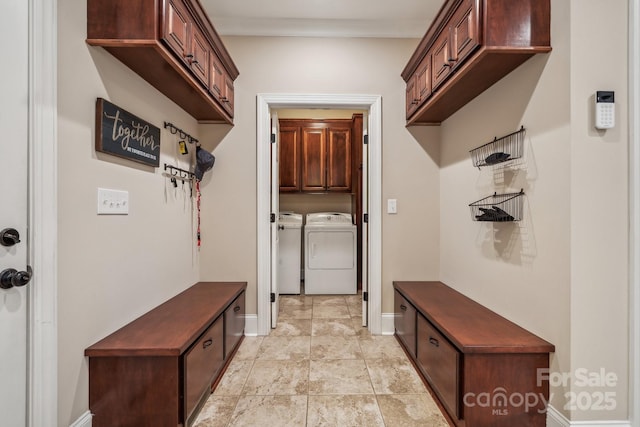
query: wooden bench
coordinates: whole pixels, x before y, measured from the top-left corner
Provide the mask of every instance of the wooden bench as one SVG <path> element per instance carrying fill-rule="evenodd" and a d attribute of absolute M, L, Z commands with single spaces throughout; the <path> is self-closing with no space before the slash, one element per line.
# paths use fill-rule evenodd
<path fill-rule="evenodd" d="M 452 424 L 457 427 L 544 427 L 546 423 L 546 407 L 549 397 L 548 371 L 549 367 L 549 353 L 555 351 L 555 347 L 549 343 L 440 282 L 399 282 L 394 282 L 395 308 L 395 334 Z"/>
<path fill-rule="evenodd" d="M 85 355 L 89 357 L 89 404 L 93 417 L 92 426 L 97 427 L 185 426 L 192 424 L 200 407 L 210 394 L 213 385 L 226 368 L 244 335 L 246 282 L 200 282 L 191 287 L 118 330 L 85 350 Z"/>

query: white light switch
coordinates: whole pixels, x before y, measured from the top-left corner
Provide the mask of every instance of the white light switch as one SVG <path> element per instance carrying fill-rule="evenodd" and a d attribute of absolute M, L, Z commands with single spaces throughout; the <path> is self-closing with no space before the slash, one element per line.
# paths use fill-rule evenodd
<path fill-rule="evenodd" d="M 115 190 L 100 188 L 98 188 L 97 207 L 97 214 L 102 215 L 127 215 L 129 212 L 129 195 L 128 191 Z"/>
<path fill-rule="evenodd" d="M 397 199 L 388 199 L 387 202 L 387 213 L 390 214 L 396 214 L 397 212 Z"/>

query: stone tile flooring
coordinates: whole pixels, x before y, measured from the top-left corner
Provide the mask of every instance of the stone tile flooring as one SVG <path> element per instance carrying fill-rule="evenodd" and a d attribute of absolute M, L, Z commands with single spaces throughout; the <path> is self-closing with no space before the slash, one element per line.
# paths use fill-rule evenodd
<path fill-rule="evenodd" d="M 360 296 L 302 296 L 281 296 L 278 327 L 265 337 L 246 337 L 216 389 L 207 401 L 193 425 L 197 427 L 238 427 L 242 426 L 305 427 L 370 427 L 447 427 L 448 425 L 408 359 L 393 336 L 372 336 L 362 325 Z"/>

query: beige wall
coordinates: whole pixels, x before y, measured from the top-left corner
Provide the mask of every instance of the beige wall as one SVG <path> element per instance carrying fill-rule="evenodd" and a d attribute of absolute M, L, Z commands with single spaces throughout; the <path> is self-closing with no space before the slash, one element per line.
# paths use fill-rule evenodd
<path fill-rule="evenodd" d="M 596 2 L 552 0 L 552 53 L 533 57 L 442 124 L 441 190 L 441 280 L 556 345 L 556 351 L 551 360 L 552 370 L 573 375 L 565 384 L 552 388 L 552 405 L 572 419 L 626 419 L 627 397 L 627 224 L 626 45 L 626 32 L 593 32 L 603 15 L 615 28 L 626 28 L 626 1 Z M 616 388 L 586 388 L 587 393 L 609 391 L 615 393 L 616 407 L 613 411 L 570 411 L 565 409 L 567 393 L 586 391 L 576 388 L 576 369 L 584 368 L 597 373 L 602 366 L 619 377 Z M 472 167 L 468 151 L 498 136 L 517 130 L 522 124 L 527 128 L 524 160 L 514 167 L 478 170 Z M 472 222 L 467 204 L 495 192 L 520 191 L 526 192 L 523 221 L 515 224 L 495 224 Z M 606 132 L 598 132 L 592 127 L 591 97 L 595 91 L 608 88 L 616 90 L 617 128 Z"/>
<path fill-rule="evenodd" d="M 404 83 L 400 74 L 419 40 L 384 39 L 276 38 L 226 37 L 224 42 L 240 71 L 236 84 L 236 112 L 235 125 L 213 152 L 218 160 L 210 181 L 203 185 L 203 209 L 208 212 L 203 218 L 203 233 L 221 244 L 203 244 L 201 279 L 240 278 L 248 281 L 247 302 L 248 313 L 256 313 L 256 94 L 261 93 L 350 93 L 382 95 L 383 103 L 383 199 L 398 198 L 398 215 L 383 214 L 383 301 L 382 312 L 393 312 L 393 305 L 391 281 L 399 279 L 438 278 L 438 237 L 439 233 L 437 143 L 438 129 L 427 129 L 422 143 L 418 142 L 404 126 Z M 202 125 L 202 134 L 209 132 L 212 125 Z"/>
<path fill-rule="evenodd" d="M 58 349 L 59 415 L 57 425 L 67 426 L 88 410 L 88 372 L 84 349 L 197 281 L 199 276 L 199 259 L 194 240 L 195 232 L 191 204 L 179 186 L 177 192 L 168 187 L 168 180 L 161 175 L 164 162 L 189 167 L 185 160 L 177 159 L 176 140 L 163 127 L 163 121 L 170 121 L 197 137 L 198 127 L 196 121 L 105 51 L 86 45 L 86 0 L 60 0 L 58 4 L 58 207 Z M 94 149 L 94 117 L 96 97 L 102 97 L 161 128 L 161 167 L 157 169 L 142 166 L 101 153 L 97 155 Z M 97 216 L 97 187 L 128 190 L 130 199 L 130 214 L 126 216 Z"/>
<path fill-rule="evenodd" d="M 603 15 L 617 28 L 626 28 L 626 1 L 552 0 L 553 53 L 534 57 L 438 127 L 404 127 L 404 83 L 399 75 L 418 40 L 225 37 L 225 42 L 241 73 L 236 83 L 236 125 L 197 125 L 196 121 L 102 49 L 86 46 L 86 2 L 79 0 L 58 1 L 59 154 L 58 305 L 59 425 L 68 425 L 88 409 L 88 384 L 85 348 L 198 280 L 247 280 L 247 313 L 256 313 L 256 93 L 342 93 L 381 94 L 383 102 L 383 206 L 388 198 L 398 199 L 398 215 L 383 214 L 382 313 L 393 312 L 392 280 L 440 279 L 556 345 L 551 368 L 559 372 L 605 369 L 617 374 L 616 411 L 563 411 L 574 419 L 627 419 L 627 290 L 626 31 L 593 32 Z M 198 253 L 194 240 L 195 217 L 191 203 L 181 190 L 173 191 L 159 169 L 148 168 L 94 152 L 94 98 L 103 97 L 161 127 L 168 119 L 198 137 L 217 158 L 215 167 L 202 181 L 202 248 Z M 525 158 L 515 170 L 476 170 L 471 164 L 467 151 L 523 124 L 527 129 Z M 467 204 L 495 191 L 522 188 L 526 191 L 524 221 L 514 225 L 490 225 L 471 222 Z M 590 121 L 591 94 L 600 89 L 615 89 L 618 125 L 608 132 L 595 132 Z M 96 216 L 96 187 L 129 190 L 131 211 L 128 216 Z M 162 130 L 162 162 L 186 165 L 178 156 L 174 139 Z M 563 410 L 566 392 L 582 392 L 572 383 L 552 389 L 554 407 Z"/>
<path fill-rule="evenodd" d="M 628 215 L 628 86 L 627 82 L 628 4 L 626 0 L 599 1 L 595 0 L 572 0 L 571 5 L 571 232 L 571 368 L 598 372 L 601 368 L 617 376 L 617 387 L 593 388 L 573 386 L 572 391 L 576 393 L 599 391 L 614 391 L 618 408 L 612 414 L 607 411 L 573 411 L 572 420 L 605 419 L 627 419 L 628 363 L 628 243 L 629 224 Z M 593 103 L 596 90 L 614 90 L 616 105 L 616 127 L 606 131 L 597 131 L 593 125 Z M 607 17 L 608 25 L 619 30 L 605 32 L 595 31 L 603 16 Z M 596 54 L 585 51 L 584 46 L 589 46 Z"/>

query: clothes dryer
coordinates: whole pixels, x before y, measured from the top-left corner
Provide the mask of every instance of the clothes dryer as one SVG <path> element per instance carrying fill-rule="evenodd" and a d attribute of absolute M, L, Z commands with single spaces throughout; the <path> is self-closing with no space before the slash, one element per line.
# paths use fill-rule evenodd
<path fill-rule="evenodd" d="M 323 212 L 307 214 L 304 231 L 305 243 L 305 294 L 357 294 L 357 248 L 356 244 L 357 232 L 350 213 Z"/>

